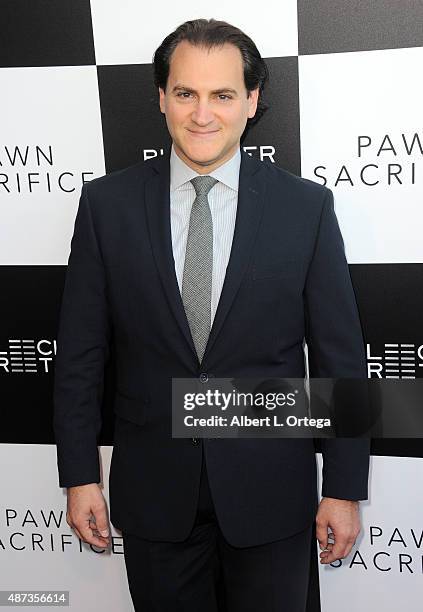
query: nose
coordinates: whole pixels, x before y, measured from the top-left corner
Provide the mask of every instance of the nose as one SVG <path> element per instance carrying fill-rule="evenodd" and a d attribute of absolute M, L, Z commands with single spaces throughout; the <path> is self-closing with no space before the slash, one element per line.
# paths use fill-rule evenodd
<path fill-rule="evenodd" d="M 193 121 L 200 126 L 205 126 L 211 123 L 214 119 L 214 115 L 207 101 L 199 101 L 196 106 L 194 111 L 193 111 L 191 116 Z"/>

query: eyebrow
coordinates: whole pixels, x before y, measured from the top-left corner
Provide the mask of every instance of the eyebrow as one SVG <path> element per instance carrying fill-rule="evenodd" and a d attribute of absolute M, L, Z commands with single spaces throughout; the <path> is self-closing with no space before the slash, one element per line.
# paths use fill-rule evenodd
<path fill-rule="evenodd" d="M 216 90 L 214 90 L 210 93 L 215 94 L 231 93 L 238 96 L 238 92 L 234 89 L 228 87 L 224 87 Z M 191 93 L 197 93 L 194 89 L 181 85 L 177 85 L 173 87 L 172 92 L 183 91 L 185 91 Z"/>

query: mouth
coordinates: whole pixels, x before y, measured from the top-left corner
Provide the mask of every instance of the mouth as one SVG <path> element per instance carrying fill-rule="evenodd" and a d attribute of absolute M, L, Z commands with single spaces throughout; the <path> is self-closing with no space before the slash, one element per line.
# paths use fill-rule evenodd
<path fill-rule="evenodd" d="M 210 138 L 214 136 L 219 130 L 214 130 L 205 132 L 203 131 L 196 131 L 188 129 L 188 131 L 193 137 L 198 138 Z"/>

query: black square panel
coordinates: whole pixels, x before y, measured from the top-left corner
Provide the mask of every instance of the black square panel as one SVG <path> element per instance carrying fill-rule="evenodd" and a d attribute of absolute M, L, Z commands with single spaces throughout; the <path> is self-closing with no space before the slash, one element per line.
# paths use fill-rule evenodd
<path fill-rule="evenodd" d="M 372 50 L 423 46 L 423 2 L 419 0 L 350 0 L 298 0 L 298 17 L 299 55 Z"/>
<path fill-rule="evenodd" d="M 95 59 L 90 4 L 89 0 L 3 0 L 1 4 L 0 29 L 0 67 L 19 67 L 77 65 L 84 65 L 95 64 Z"/>
<path fill-rule="evenodd" d="M 423 302 L 423 264 L 352 264 L 350 269 L 361 319 L 365 340 L 370 346 L 370 357 L 381 357 L 382 375 L 386 376 L 385 344 L 409 345 L 415 360 L 415 367 L 414 378 L 423 378 L 423 349 L 419 349 L 423 344 L 423 327 L 422 322 Z"/>
<path fill-rule="evenodd" d="M 123 168 L 144 159 L 144 151 L 157 151 L 160 155 L 160 150 L 167 147 L 170 143 L 170 139 L 164 117 L 160 111 L 158 91 L 153 82 L 153 72 L 151 64 L 134 64 L 130 65 L 97 66 L 106 170 L 108 172 Z"/>
<path fill-rule="evenodd" d="M 356 264 L 349 266 L 355 291 L 366 343 L 370 345 L 370 363 L 374 361 L 382 366 L 382 376 L 386 376 L 385 344 L 410 345 L 406 350 L 412 350 L 415 357 L 415 378 L 423 378 L 423 359 L 419 358 L 422 353 L 423 337 L 422 313 L 423 309 L 423 264 Z M 371 452 L 375 455 L 423 457 L 423 439 L 375 439 L 372 443 Z"/>
<path fill-rule="evenodd" d="M 57 331 L 66 270 L 67 266 L 0 266 L 0 284 L 2 288 L 2 298 L 0 302 L 0 319 L 2 323 L 0 331 L 0 362 L 1 414 L 0 443 L 29 443 L 54 444 L 53 427 L 53 389 Z M 110 444 L 113 433 L 113 419 L 112 404 L 115 384 L 114 347 L 112 342 L 110 360 L 106 366 L 103 411 L 103 427 L 99 444 Z"/>
<path fill-rule="evenodd" d="M 301 175 L 300 137 L 299 106 L 298 65 L 298 57 L 269 58 L 265 60 L 269 70 L 269 81 L 264 93 L 263 99 L 269 104 L 269 108 L 257 124 L 247 132 L 242 142 L 242 146 L 258 146 L 257 151 L 253 151 L 253 155 L 264 156 L 271 146 L 275 148 L 274 163 L 298 175 Z"/>

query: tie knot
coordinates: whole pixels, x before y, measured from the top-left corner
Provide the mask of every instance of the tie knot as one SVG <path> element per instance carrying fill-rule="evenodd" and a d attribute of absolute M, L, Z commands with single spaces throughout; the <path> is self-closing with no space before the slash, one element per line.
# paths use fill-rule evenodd
<path fill-rule="evenodd" d="M 203 196 L 208 194 L 211 189 L 218 181 L 217 179 L 211 176 L 207 175 L 200 175 L 195 177 L 190 181 L 193 185 L 197 196 Z"/>

